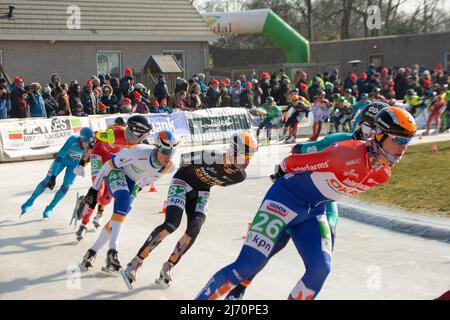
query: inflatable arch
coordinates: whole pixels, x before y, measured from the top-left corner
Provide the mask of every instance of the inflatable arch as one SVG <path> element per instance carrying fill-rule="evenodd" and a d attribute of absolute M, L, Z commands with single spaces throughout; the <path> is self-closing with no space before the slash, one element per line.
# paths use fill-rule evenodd
<path fill-rule="evenodd" d="M 251 10 L 239 12 L 224 12 L 202 13 L 209 27 L 217 34 L 223 35 L 238 34 L 250 34 L 261 33 L 271 40 L 287 54 L 287 63 L 309 63 L 310 59 L 310 49 L 308 41 L 294 29 L 277 15 L 270 9 L 260 9 L 258 10 Z"/>

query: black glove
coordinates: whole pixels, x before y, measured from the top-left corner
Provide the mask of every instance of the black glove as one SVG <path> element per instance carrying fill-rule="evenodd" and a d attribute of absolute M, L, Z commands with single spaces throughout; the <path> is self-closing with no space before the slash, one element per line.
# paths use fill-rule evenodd
<path fill-rule="evenodd" d="M 84 199 L 85 203 L 92 209 L 94 209 L 97 203 L 97 200 L 98 190 L 96 190 L 91 187 L 86 195 Z"/>
<path fill-rule="evenodd" d="M 49 182 L 47 183 L 47 187 L 51 190 L 53 190 L 55 186 L 56 182 L 56 176 L 52 175 L 50 178 Z"/>
<path fill-rule="evenodd" d="M 280 165 L 277 165 L 275 168 L 275 173 L 271 175 L 270 176 L 271 181 L 274 182 L 275 182 L 286 173 L 282 170 Z"/>

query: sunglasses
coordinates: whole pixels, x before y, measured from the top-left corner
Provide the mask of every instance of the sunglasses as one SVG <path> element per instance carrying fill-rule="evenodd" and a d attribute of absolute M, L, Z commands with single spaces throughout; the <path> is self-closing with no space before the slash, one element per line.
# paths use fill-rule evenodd
<path fill-rule="evenodd" d="M 173 149 L 165 149 L 161 148 L 157 150 L 162 153 L 164 155 L 169 156 L 173 156 L 171 155 L 175 152 L 174 151 Z"/>
<path fill-rule="evenodd" d="M 409 144 L 412 140 L 412 138 L 401 137 L 392 135 L 388 135 L 392 138 L 393 138 L 394 142 L 399 145 L 405 145 Z"/>

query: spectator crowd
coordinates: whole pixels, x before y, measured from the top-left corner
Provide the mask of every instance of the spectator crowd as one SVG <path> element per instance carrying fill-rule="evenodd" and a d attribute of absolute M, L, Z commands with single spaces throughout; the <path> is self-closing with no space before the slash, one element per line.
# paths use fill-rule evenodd
<path fill-rule="evenodd" d="M 13 118 L 71 116 L 84 116 L 98 114 L 131 113 L 171 113 L 177 111 L 192 111 L 208 108 L 227 107 L 263 110 L 259 114 L 266 116 L 260 129 L 280 125 L 285 127 L 285 132 L 289 129 L 289 138 L 295 137 L 296 127 L 299 120 L 311 111 L 314 115 L 313 140 L 317 138 L 323 122 L 331 122 L 330 131 L 350 131 L 359 111 L 371 102 L 377 101 L 403 106 L 415 115 L 427 108 L 431 111 L 428 121 L 428 131 L 434 122 L 439 132 L 450 129 L 450 97 L 448 93 L 449 75 L 440 64 L 431 70 L 415 65 L 408 67 L 376 67 L 371 64 L 366 71 L 358 75 L 352 72 L 342 76 L 338 68 L 330 73 L 316 74 L 311 77 L 303 70 L 296 72 L 292 80 L 282 69 L 274 73 L 263 72 L 258 75 L 254 72 L 248 75 L 243 74 L 233 81 L 229 78 L 209 79 L 202 73 L 193 75 L 188 81 L 178 77 L 174 93 L 169 92 L 164 74 L 160 74 L 152 92 L 141 83 L 134 83 L 133 70 L 127 66 L 124 71 L 124 76 L 120 79 L 106 75 L 93 76 L 83 83 L 73 80 L 67 84 L 62 82 L 59 74 L 53 74 L 49 83 L 43 87 L 38 83 L 26 83 L 20 76 L 16 76 L 10 85 L 2 78 L 0 84 L 0 119 Z M 273 106 L 288 106 L 279 112 L 271 111 Z"/>

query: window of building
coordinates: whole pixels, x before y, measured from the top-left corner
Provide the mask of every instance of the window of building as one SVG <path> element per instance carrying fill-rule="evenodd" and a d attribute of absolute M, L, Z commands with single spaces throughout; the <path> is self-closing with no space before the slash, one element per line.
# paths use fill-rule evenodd
<path fill-rule="evenodd" d="M 375 67 L 383 66 L 384 64 L 384 56 L 381 54 L 372 54 L 374 55 L 369 55 L 369 64 L 371 64 L 375 65 Z"/>
<path fill-rule="evenodd" d="M 182 68 L 183 70 L 183 78 L 185 78 L 185 51 L 183 50 L 164 50 L 163 53 L 163 55 L 172 55 Z"/>
<path fill-rule="evenodd" d="M 3 65 L 3 52 L 4 51 L 0 50 L 0 64 Z"/>
<path fill-rule="evenodd" d="M 97 70 L 98 74 L 102 74 L 104 75 L 108 74 L 112 77 L 120 78 L 123 75 L 121 74 L 122 68 L 122 51 L 97 51 Z"/>

